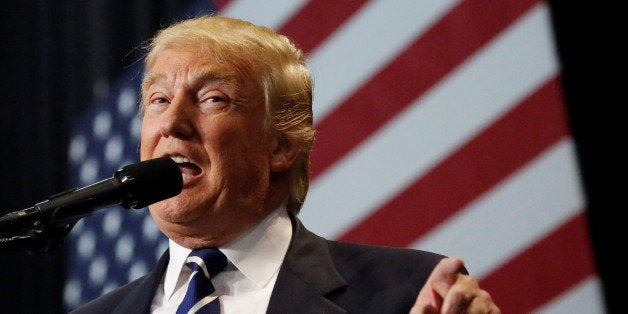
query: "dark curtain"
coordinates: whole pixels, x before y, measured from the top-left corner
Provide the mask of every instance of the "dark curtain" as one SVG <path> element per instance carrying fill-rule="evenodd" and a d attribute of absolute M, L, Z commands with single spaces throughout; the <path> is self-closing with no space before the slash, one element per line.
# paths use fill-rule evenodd
<path fill-rule="evenodd" d="M 3 1 L 1 8 L 0 69 L 0 117 L 2 157 L 0 163 L 0 214 L 28 207 L 68 188 L 67 175 L 67 152 L 70 121 L 98 96 L 102 84 L 114 78 L 127 66 L 140 58 L 138 46 L 161 26 L 167 24 L 181 14 L 186 1 L 164 0 L 101 0 L 67 1 Z M 613 223 L 626 207 L 620 189 L 626 184 L 615 180 L 624 174 L 625 160 L 618 162 L 623 155 L 625 128 L 614 122 L 622 115 L 626 102 L 616 82 L 625 80 L 616 61 L 620 60 L 614 53 L 623 51 L 619 46 L 626 19 L 609 17 L 615 9 L 596 4 L 567 1 L 551 1 L 572 129 L 575 138 L 587 194 L 588 210 L 598 269 L 603 280 L 605 293 L 610 312 L 619 308 L 619 290 L 612 287 L 624 281 L 622 272 L 613 267 L 614 251 L 621 250 L 624 241 L 614 241 L 624 232 Z M 65 266 L 64 253 L 61 249 L 46 253 L 0 250 L 0 306 L 12 313 L 61 313 Z"/>
<path fill-rule="evenodd" d="M 67 178 L 67 155 L 69 132 L 72 119 L 79 116 L 81 111 L 96 98 L 106 82 L 116 77 L 125 67 L 141 58 L 139 47 L 143 41 L 151 37 L 160 25 L 168 24 L 180 15 L 187 1 L 165 0 L 95 0 L 69 1 L 22 0 L 18 1 L 3 1 L 0 7 L 2 25 L 0 42 L 1 56 L 0 122 L 2 155 L 0 165 L 0 214 L 29 207 L 57 193 L 70 188 Z M 63 313 L 62 298 L 65 267 L 72 267 L 65 264 L 63 249 L 44 252 L 0 250 L 0 313 Z"/>
<path fill-rule="evenodd" d="M 626 275 L 619 267 L 620 253 L 625 245 L 624 227 L 622 210 L 627 209 L 624 192 L 626 185 L 623 180 L 626 174 L 626 155 L 624 147 L 626 143 L 625 109 L 626 105 L 625 86 L 625 50 L 622 38 L 626 37 L 626 20 L 624 11 L 617 6 L 571 1 L 553 0 L 550 4 L 558 49 L 558 56 L 562 66 L 562 79 L 572 132 L 576 141 L 577 155 L 581 170 L 587 205 L 587 214 L 597 269 L 600 276 L 608 313 L 623 313 L 625 306 L 622 301 Z"/>

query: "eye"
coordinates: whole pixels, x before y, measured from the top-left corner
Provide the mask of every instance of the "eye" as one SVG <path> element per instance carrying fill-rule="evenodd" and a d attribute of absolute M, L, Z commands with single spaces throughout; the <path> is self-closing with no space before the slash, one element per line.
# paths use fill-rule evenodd
<path fill-rule="evenodd" d="M 156 112 L 160 112 L 166 109 L 168 104 L 170 103 L 170 100 L 162 94 L 160 93 L 155 93 L 149 97 L 147 101 L 146 108 L 147 111 Z"/>
<path fill-rule="evenodd" d="M 209 98 L 208 98 L 207 102 L 213 103 L 217 103 L 224 102 L 227 100 L 224 97 L 220 96 L 213 96 Z"/>
<path fill-rule="evenodd" d="M 215 112 L 217 110 L 221 110 L 227 107 L 229 102 L 229 98 L 225 96 L 220 93 L 213 93 L 213 95 L 208 95 L 200 100 L 200 107 L 202 111 L 207 113 L 211 112 Z"/>
<path fill-rule="evenodd" d="M 155 98 L 151 98 L 150 103 L 153 104 L 167 104 L 169 100 L 164 97 L 153 97 Z"/>

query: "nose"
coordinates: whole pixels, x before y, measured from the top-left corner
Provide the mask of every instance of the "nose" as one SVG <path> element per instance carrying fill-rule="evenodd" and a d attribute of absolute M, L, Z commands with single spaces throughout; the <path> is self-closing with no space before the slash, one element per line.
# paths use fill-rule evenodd
<path fill-rule="evenodd" d="M 162 113 L 162 118 L 160 124 L 160 132 L 163 137 L 173 137 L 185 139 L 193 136 L 194 130 L 192 119 L 193 115 L 192 110 L 193 106 L 186 105 L 186 100 L 178 100 L 172 102 L 166 111 Z"/>

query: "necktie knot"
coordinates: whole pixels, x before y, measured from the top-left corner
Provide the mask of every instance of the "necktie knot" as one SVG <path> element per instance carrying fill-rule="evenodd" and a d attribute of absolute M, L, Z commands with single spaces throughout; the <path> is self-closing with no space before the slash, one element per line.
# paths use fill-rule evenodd
<path fill-rule="evenodd" d="M 227 264 L 227 259 L 225 255 L 216 248 L 204 248 L 191 251 L 184 264 L 190 268 L 193 272 L 186 294 L 176 313 L 178 314 L 207 313 L 220 313 L 220 307 L 218 299 L 215 299 L 209 296 L 215 291 L 210 279 L 224 269 Z"/>
<path fill-rule="evenodd" d="M 202 271 L 207 278 L 211 278 L 217 274 L 225 268 L 227 264 L 227 258 L 221 251 L 216 248 L 203 248 L 194 250 L 189 254 L 186 260 L 186 266 L 195 271 Z"/>

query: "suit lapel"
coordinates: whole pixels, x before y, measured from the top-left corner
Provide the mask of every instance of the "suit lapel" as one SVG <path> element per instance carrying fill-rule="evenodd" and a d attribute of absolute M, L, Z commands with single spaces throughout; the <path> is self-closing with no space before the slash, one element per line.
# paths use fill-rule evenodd
<path fill-rule="evenodd" d="M 291 215 L 293 226 L 293 236 L 285 260 L 281 267 L 269 304 L 267 313 L 298 313 L 306 309 L 310 312 L 321 313 L 346 313 L 346 311 L 329 300 L 326 296 L 331 292 L 346 286 L 346 280 L 338 273 L 330 255 L 326 240 L 308 231 L 297 218 Z"/>

